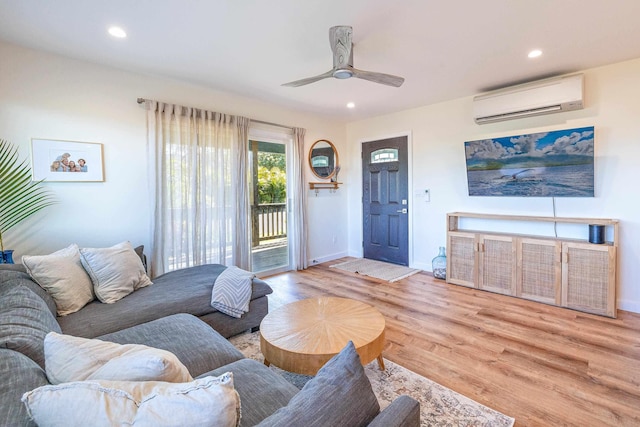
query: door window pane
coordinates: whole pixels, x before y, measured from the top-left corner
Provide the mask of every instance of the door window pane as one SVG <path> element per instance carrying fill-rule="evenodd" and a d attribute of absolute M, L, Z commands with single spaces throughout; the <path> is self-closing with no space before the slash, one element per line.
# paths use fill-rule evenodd
<path fill-rule="evenodd" d="M 380 163 L 393 162 L 398 161 L 398 149 L 392 148 L 382 148 L 384 149 L 379 149 L 371 153 L 371 163 Z"/>
<path fill-rule="evenodd" d="M 329 160 L 328 156 L 314 156 L 312 159 L 312 167 L 328 167 L 329 165 Z"/>

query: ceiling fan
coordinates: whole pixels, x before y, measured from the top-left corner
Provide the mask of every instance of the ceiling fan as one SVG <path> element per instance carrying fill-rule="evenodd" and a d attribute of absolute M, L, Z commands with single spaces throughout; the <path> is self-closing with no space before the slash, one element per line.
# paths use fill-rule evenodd
<path fill-rule="evenodd" d="M 352 26 L 335 26 L 330 28 L 329 33 L 331 47 L 333 54 L 333 68 L 328 72 L 315 76 L 283 84 L 282 86 L 295 87 L 306 85 L 326 78 L 333 77 L 339 79 L 346 79 L 354 77 L 394 87 L 401 87 L 405 78 L 382 73 L 360 70 L 353 67 L 353 59 Z"/>

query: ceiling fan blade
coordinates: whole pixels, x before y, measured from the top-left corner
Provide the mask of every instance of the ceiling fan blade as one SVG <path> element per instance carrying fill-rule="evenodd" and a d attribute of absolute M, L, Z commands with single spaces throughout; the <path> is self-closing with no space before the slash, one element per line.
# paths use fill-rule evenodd
<path fill-rule="evenodd" d="M 346 79 L 354 77 L 394 87 L 400 87 L 403 83 L 405 79 L 401 77 L 387 74 L 354 69 L 353 64 L 352 26 L 334 26 L 329 29 L 329 35 L 331 47 L 333 54 L 333 69 L 317 76 L 299 80 L 283 84 L 282 86 L 295 87 L 306 85 L 326 78 L 333 77 L 339 79 Z"/>
<path fill-rule="evenodd" d="M 303 79 L 294 81 L 288 83 L 282 84 L 282 86 L 293 87 L 297 87 L 309 84 L 326 78 L 333 77 L 334 69 L 324 73 L 316 76 Z"/>
<path fill-rule="evenodd" d="M 353 68 L 353 77 L 359 78 L 377 83 L 395 87 L 400 87 L 403 83 L 405 79 L 402 77 L 382 73 L 360 70 Z"/>

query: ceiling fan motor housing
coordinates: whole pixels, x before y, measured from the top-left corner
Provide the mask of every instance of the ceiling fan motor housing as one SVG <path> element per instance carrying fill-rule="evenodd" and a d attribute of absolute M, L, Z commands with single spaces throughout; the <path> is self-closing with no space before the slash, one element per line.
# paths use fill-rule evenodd
<path fill-rule="evenodd" d="M 329 32 L 332 49 L 334 54 L 333 57 L 333 66 L 334 70 L 345 69 L 348 67 L 353 67 L 352 31 L 352 27 L 348 26 L 336 26 L 330 28 Z"/>

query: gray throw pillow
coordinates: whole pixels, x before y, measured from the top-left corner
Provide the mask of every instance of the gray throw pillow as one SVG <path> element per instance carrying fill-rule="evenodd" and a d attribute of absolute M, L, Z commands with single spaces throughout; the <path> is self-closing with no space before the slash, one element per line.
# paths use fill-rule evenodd
<path fill-rule="evenodd" d="M 148 273 L 147 258 L 145 254 L 144 253 L 144 245 L 140 245 L 136 247 L 133 249 L 140 259 L 144 267 L 146 273 Z"/>
<path fill-rule="evenodd" d="M 322 367 L 314 378 L 307 383 L 301 391 L 292 398 L 288 405 L 278 410 L 259 424 L 260 427 L 273 426 L 315 426 L 319 427 L 336 426 L 346 426 L 355 427 L 368 425 L 377 415 L 380 411 L 380 406 L 365 373 L 353 343 L 350 341 L 345 348 Z"/>
<path fill-rule="evenodd" d="M 44 339 L 47 333 L 52 331 L 61 333 L 60 327 L 42 299 L 29 289 L 24 286 L 19 286 L 0 295 L 0 347 L 14 350 L 24 354 L 44 368 Z"/>

